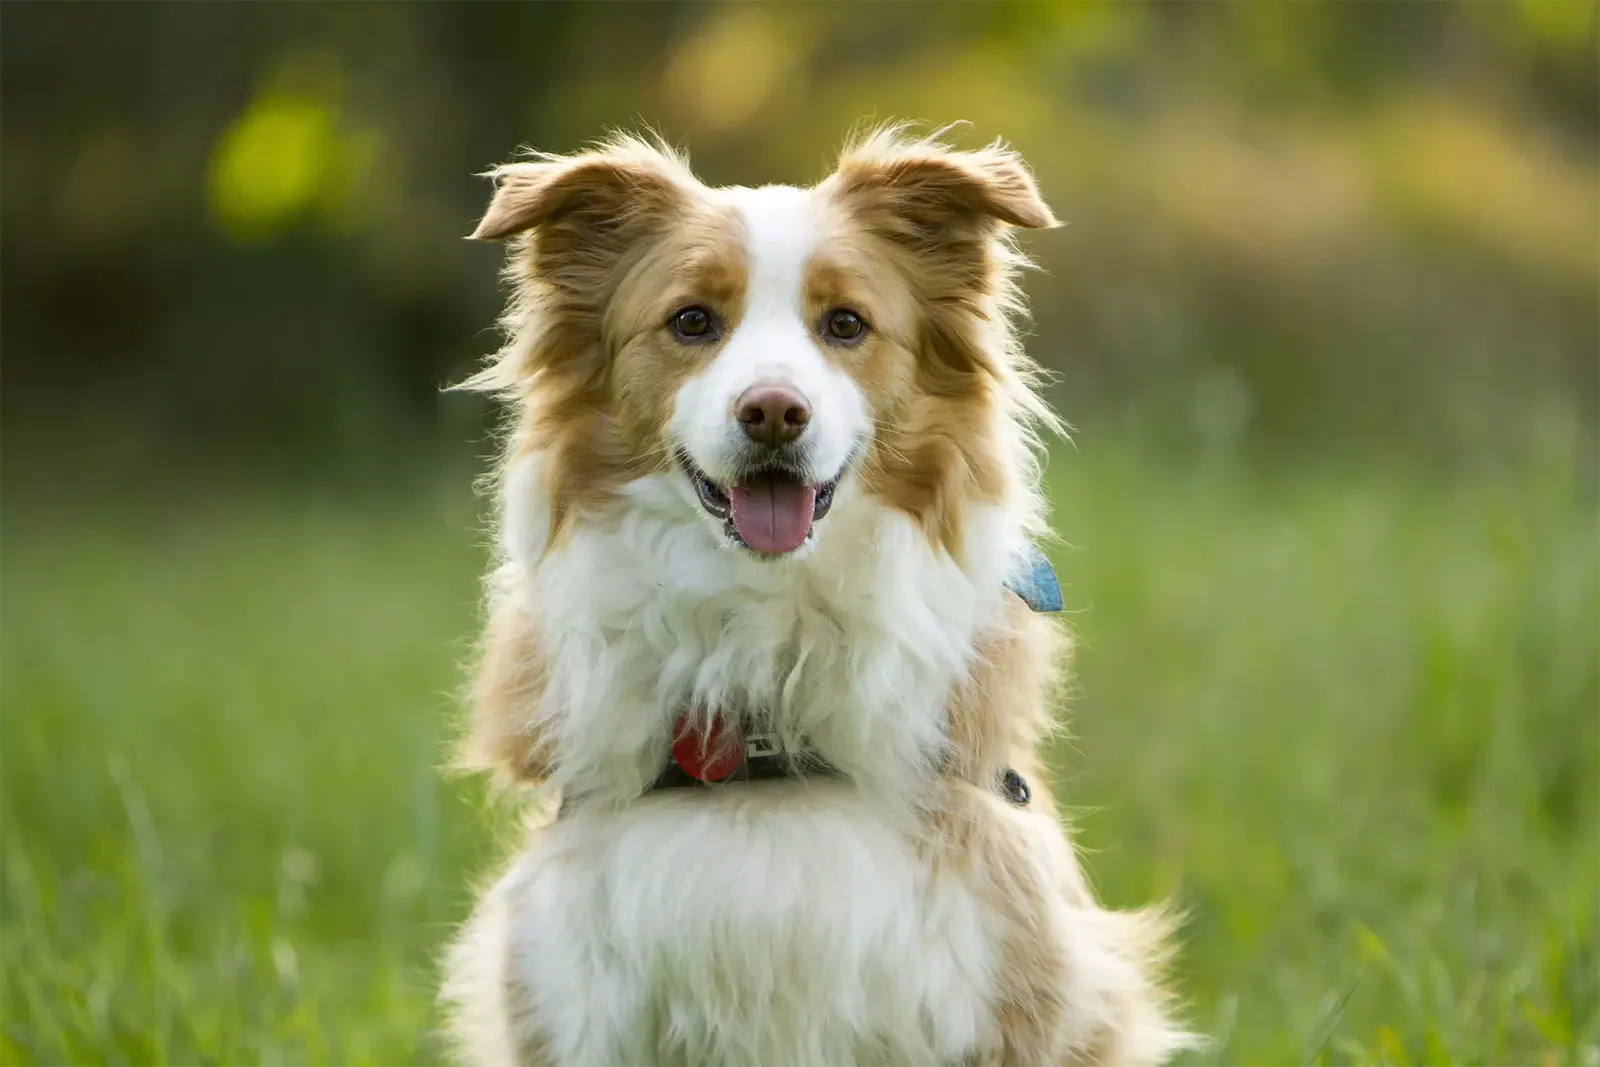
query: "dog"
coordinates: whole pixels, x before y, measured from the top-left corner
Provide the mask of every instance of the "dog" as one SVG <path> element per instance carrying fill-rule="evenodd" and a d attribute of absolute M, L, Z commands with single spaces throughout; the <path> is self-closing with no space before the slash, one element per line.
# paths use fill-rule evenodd
<path fill-rule="evenodd" d="M 486 582 L 486 619 L 460 762 L 544 798 L 523 845 L 481 896 L 446 957 L 442 998 L 459 1058 L 471 1064 L 1158 1064 L 1186 1044 L 1161 978 L 1171 925 L 1160 911 L 1112 912 L 1096 903 L 1046 789 L 1038 757 L 1066 640 L 1052 618 L 1061 591 L 1036 545 L 1047 534 L 1037 461 L 1043 436 L 1057 429 L 1014 331 L 1022 306 L 1014 230 L 1057 226 L 1021 158 L 1001 143 L 966 152 L 892 126 L 858 137 L 818 186 L 707 187 L 664 142 L 622 134 L 574 156 L 539 155 L 492 170 L 496 189 L 473 238 L 508 241 L 506 346 L 466 385 L 504 398 L 512 415 L 496 481 L 498 555 Z"/>

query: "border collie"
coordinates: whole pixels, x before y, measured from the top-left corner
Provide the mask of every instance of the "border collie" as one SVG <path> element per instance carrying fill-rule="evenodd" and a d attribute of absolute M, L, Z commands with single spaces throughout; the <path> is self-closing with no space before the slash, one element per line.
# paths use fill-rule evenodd
<path fill-rule="evenodd" d="M 506 346 L 469 385 L 502 396 L 513 415 L 497 479 L 497 548 L 462 760 L 548 801 L 450 949 L 444 995 L 461 1059 L 483 1065 L 1155 1064 L 1185 1045 L 1158 979 L 1168 930 L 1159 912 L 1117 913 L 1097 904 L 1046 789 L 1039 758 L 1064 638 L 1052 618 L 1061 592 L 1035 542 L 1046 534 L 1036 458 L 1042 431 L 1055 430 L 1013 328 L 1022 310 L 1013 230 L 1057 225 L 1022 160 L 1001 144 L 966 152 L 889 127 L 859 138 L 815 187 L 710 188 L 666 145 L 623 135 L 574 156 L 540 155 L 495 169 L 493 199 L 472 237 L 508 240 Z"/>

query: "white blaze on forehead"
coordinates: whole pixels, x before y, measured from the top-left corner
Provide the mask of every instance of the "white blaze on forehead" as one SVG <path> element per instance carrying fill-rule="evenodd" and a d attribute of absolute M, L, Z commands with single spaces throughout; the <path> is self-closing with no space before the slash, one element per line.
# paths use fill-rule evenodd
<path fill-rule="evenodd" d="M 837 476 L 853 449 L 867 434 L 866 404 L 853 380 L 822 356 L 814 314 L 805 304 L 804 277 L 820 236 L 819 204 L 815 192 L 791 187 L 720 189 L 740 217 L 747 281 L 743 308 L 722 309 L 735 324 L 713 361 L 678 391 L 671 428 L 676 439 L 715 481 L 730 482 L 747 443 L 737 420 L 736 401 L 747 389 L 758 384 L 784 384 L 799 390 L 811 406 L 811 420 L 801 441 L 807 465 L 820 482 Z"/>
<path fill-rule="evenodd" d="M 817 209 L 813 192 L 786 186 L 773 186 L 757 189 L 727 189 L 743 221 L 749 270 L 747 320 L 753 317 L 791 311 L 797 314 L 803 311 L 803 272 L 815 250 L 818 236 Z"/>

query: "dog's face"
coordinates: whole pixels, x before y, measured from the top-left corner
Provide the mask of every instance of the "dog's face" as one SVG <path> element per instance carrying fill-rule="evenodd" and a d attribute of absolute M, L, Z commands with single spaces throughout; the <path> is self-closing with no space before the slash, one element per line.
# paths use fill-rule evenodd
<path fill-rule="evenodd" d="M 830 507 L 841 476 L 871 439 L 871 384 L 864 373 L 875 355 L 891 360 L 897 355 L 872 332 L 877 310 L 865 285 L 844 289 L 826 287 L 819 237 L 826 220 L 826 206 L 810 191 L 772 188 L 725 193 L 740 241 L 727 251 L 740 284 L 732 300 L 713 300 L 705 287 L 690 286 L 669 300 L 666 331 L 672 342 L 697 350 L 701 358 L 676 385 L 666 435 L 705 512 L 720 523 L 727 538 L 765 556 L 780 555 L 801 548 Z"/>
<path fill-rule="evenodd" d="M 496 373 L 525 400 L 525 434 L 550 464 L 555 513 L 602 499 L 636 476 L 674 470 L 685 509 L 701 514 L 718 538 L 769 560 L 796 553 L 818 536 L 843 479 L 859 477 L 865 492 L 915 516 L 934 537 L 950 534 L 951 495 L 992 490 L 1003 462 L 982 461 L 1014 372 L 1006 327 L 1011 261 L 1002 228 L 1055 224 L 1017 158 L 999 149 L 964 154 L 926 143 L 902 145 L 885 136 L 848 152 L 836 173 L 817 187 L 709 188 L 696 180 L 677 156 L 628 139 L 584 155 L 501 167 L 494 198 L 474 237 L 525 235 L 511 268 L 520 292 L 510 319 L 516 342 Z"/>

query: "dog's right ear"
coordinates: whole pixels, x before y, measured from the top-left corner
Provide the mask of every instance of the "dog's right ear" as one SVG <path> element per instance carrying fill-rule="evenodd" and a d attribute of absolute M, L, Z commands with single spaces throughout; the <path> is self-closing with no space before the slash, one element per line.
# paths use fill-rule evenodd
<path fill-rule="evenodd" d="M 557 168 L 555 164 L 514 163 L 504 165 L 486 173 L 495 182 L 495 190 L 487 209 L 469 239 L 474 240 L 495 240 L 505 238 L 533 227 L 550 215 L 555 197 L 554 180 Z"/>
<path fill-rule="evenodd" d="M 500 240 L 531 229 L 572 225 L 613 232 L 638 216 L 664 212 L 676 204 L 694 180 L 684 161 L 668 147 L 623 135 L 592 150 L 571 156 L 541 156 L 535 161 L 506 164 L 487 173 L 497 185 L 487 210 L 470 239 Z"/>

